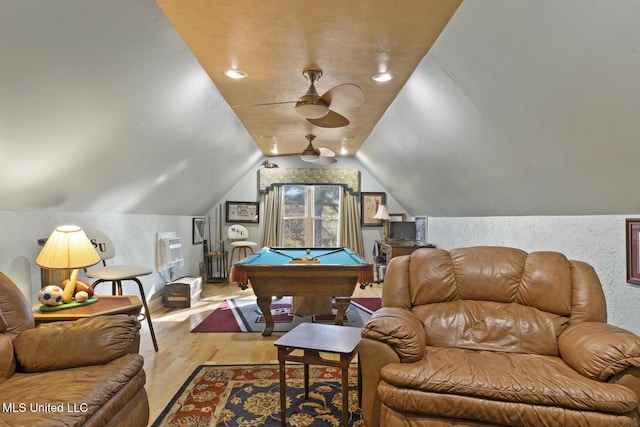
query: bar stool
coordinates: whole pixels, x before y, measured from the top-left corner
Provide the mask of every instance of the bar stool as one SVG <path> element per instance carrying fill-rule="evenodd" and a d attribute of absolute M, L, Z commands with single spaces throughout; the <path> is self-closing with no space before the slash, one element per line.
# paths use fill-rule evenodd
<path fill-rule="evenodd" d="M 245 240 L 249 237 L 249 233 L 245 226 L 234 224 L 228 227 L 228 237 L 231 242 L 230 244 L 232 248 L 229 259 L 229 267 L 228 271 L 230 271 L 233 264 L 234 253 L 238 250 L 238 260 L 248 256 L 254 253 L 253 247 L 258 246 L 256 242 L 249 241 Z"/>
<path fill-rule="evenodd" d="M 96 248 L 96 250 L 100 256 L 103 266 L 89 269 L 85 269 L 85 276 L 97 280 L 92 283 L 94 290 L 99 283 L 108 282 L 112 282 L 112 295 L 123 295 L 122 286 L 122 281 L 134 281 L 138 286 L 140 295 L 144 308 L 144 312 L 143 316 L 146 317 L 155 351 L 158 352 L 158 346 L 143 286 L 138 277 L 145 276 L 151 274 L 152 270 L 146 267 L 130 265 L 106 265 L 105 260 L 115 257 L 115 248 L 110 238 L 100 231 L 95 230 L 85 229 L 85 232 Z"/>

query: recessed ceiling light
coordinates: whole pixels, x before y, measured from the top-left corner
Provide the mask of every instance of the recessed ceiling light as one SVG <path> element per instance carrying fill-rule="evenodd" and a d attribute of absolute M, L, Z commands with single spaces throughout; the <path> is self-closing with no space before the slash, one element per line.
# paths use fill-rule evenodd
<path fill-rule="evenodd" d="M 234 79 L 242 79 L 246 77 L 247 75 L 246 73 L 240 70 L 234 69 L 229 69 L 224 72 L 224 74 L 228 77 Z"/>
<path fill-rule="evenodd" d="M 378 73 L 371 76 L 371 79 L 376 82 L 382 83 L 383 82 L 387 82 L 393 79 L 393 75 L 391 73 L 385 72 L 383 73 Z"/>

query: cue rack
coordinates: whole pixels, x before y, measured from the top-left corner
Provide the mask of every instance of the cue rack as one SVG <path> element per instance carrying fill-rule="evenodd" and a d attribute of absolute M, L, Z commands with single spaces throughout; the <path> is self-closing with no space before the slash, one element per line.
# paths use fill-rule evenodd
<path fill-rule="evenodd" d="M 213 218 L 208 216 L 208 240 L 204 239 L 203 246 L 206 274 L 206 281 L 210 283 L 222 283 L 226 282 L 228 277 L 227 264 L 227 258 L 228 254 L 226 250 L 223 235 L 222 208 L 222 203 L 217 208 L 213 210 Z M 209 247 L 209 242 L 212 242 L 211 247 Z"/>

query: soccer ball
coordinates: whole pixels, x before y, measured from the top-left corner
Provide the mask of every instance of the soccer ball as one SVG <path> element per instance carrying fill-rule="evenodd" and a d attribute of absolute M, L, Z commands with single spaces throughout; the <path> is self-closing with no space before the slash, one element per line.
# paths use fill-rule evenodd
<path fill-rule="evenodd" d="M 63 294 L 63 290 L 59 286 L 53 285 L 48 285 L 40 290 L 38 294 L 38 298 L 39 302 L 43 305 L 50 306 L 56 306 L 62 302 Z"/>

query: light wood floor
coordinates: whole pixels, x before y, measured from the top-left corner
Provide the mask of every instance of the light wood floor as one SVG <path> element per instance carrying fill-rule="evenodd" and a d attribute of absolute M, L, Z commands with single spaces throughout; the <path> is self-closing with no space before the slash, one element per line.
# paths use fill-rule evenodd
<path fill-rule="evenodd" d="M 277 363 L 277 353 L 273 343 L 282 333 L 275 332 L 269 337 L 264 337 L 259 333 L 191 333 L 190 331 L 215 309 L 224 299 L 254 295 L 250 288 L 243 291 L 235 284 L 215 284 L 205 283 L 203 287 L 203 298 L 189 309 L 175 309 L 162 308 L 152 313 L 152 320 L 159 347 L 157 354 L 154 350 L 146 321 L 142 322 L 140 353 L 145 357 L 146 387 L 150 405 L 150 423 L 154 421 L 194 369 L 201 364 L 244 364 Z M 358 286 L 353 297 L 381 297 L 382 284 L 375 284 L 363 290 Z"/>

